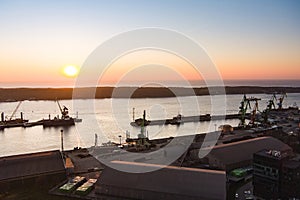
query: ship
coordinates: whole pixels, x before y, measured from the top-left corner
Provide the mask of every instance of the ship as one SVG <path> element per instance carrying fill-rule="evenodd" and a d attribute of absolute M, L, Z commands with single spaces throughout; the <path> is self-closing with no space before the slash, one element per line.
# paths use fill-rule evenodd
<path fill-rule="evenodd" d="M 76 117 L 74 118 L 74 122 L 78 123 L 83 121 L 82 120 L 82 119 L 78 117 L 78 112 L 76 112 Z"/>
<path fill-rule="evenodd" d="M 66 126 L 71 126 L 75 125 L 74 118 L 56 118 L 56 117 L 53 119 L 44 119 L 43 122 L 43 127 L 49 127 Z"/>
<path fill-rule="evenodd" d="M 3 130 L 4 128 L 17 127 L 22 127 L 24 123 L 26 123 L 30 120 L 26 120 L 23 118 L 23 114 L 21 111 L 20 115 L 21 114 L 20 118 L 14 118 L 15 115 L 22 102 L 23 101 L 20 101 L 9 118 L 7 117 L 9 116 L 5 116 L 4 112 L 1 113 L 1 119 L 0 126 L 0 130 Z"/>
<path fill-rule="evenodd" d="M 70 117 L 69 114 L 68 108 L 65 106 L 62 108 L 58 100 L 56 100 L 56 101 L 61 112 L 61 117 L 57 116 L 52 119 L 51 118 L 49 114 L 49 119 L 43 119 L 42 123 L 43 127 L 54 127 L 67 126 L 71 126 L 75 125 L 75 121 L 74 118 Z"/>

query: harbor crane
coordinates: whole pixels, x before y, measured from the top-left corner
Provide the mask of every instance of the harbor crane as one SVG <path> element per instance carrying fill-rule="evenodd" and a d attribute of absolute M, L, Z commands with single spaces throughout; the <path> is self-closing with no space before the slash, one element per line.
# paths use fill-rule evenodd
<path fill-rule="evenodd" d="M 277 102 L 278 108 L 280 111 L 282 108 L 283 102 L 285 97 L 287 97 L 286 93 L 281 93 L 281 95 L 278 99 L 278 104 Z"/>
<path fill-rule="evenodd" d="M 249 125 L 252 125 L 252 127 L 255 123 L 256 118 L 256 114 L 258 110 L 258 101 L 262 99 L 259 98 L 251 98 L 250 102 L 251 101 L 255 101 L 255 103 L 253 109 L 251 113 L 251 116 L 250 120 Z"/>
<path fill-rule="evenodd" d="M 69 114 L 68 116 L 69 113 L 68 108 L 64 106 L 63 105 L 63 109 L 61 106 L 58 100 L 56 100 L 57 103 L 59 108 L 62 115 L 62 119 L 66 119 L 69 118 Z"/>
<path fill-rule="evenodd" d="M 247 99 L 246 95 L 245 94 L 241 102 L 239 103 L 241 104 L 239 108 L 240 110 L 239 109 L 240 121 L 239 126 L 245 126 L 245 118 L 248 107 L 250 107 L 250 103 Z"/>
<path fill-rule="evenodd" d="M 22 103 L 22 101 L 20 101 L 14 110 L 9 119 L 9 121 L 11 121 L 19 108 Z"/>
<path fill-rule="evenodd" d="M 249 123 L 253 125 L 255 121 L 256 115 L 256 113 L 258 109 L 258 101 L 262 99 L 253 97 L 247 98 L 245 94 L 241 102 L 239 103 L 241 104 L 239 108 L 240 121 L 239 126 L 241 127 L 245 127 L 246 125 L 245 121 L 248 108 L 251 109 L 251 104 L 249 103 L 255 101 L 255 104 L 253 109 L 251 113 L 251 119 Z"/>
<path fill-rule="evenodd" d="M 272 97 L 268 102 L 267 109 L 270 110 L 273 108 L 273 109 L 277 109 L 276 108 L 274 101 L 277 101 L 277 96 L 276 98 L 275 92 Z"/>
<path fill-rule="evenodd" d="M 276 94 L 274 93 L 271 98 L 268 102 L 266 109 L 261 112 L 262 114 L 264 124 L 267 124 L 268 122 L 269 113 L 272 109 L 276 109 L 275 103 L 273 103 L 277 101 L 277 99 Z"/>

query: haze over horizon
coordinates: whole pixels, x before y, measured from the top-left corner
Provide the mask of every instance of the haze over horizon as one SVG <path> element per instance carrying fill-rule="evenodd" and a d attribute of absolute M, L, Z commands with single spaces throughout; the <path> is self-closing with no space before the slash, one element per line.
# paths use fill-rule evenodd
<path fill-rule="evenodd" d="M 291 0 L 283 1 L 260 0 L 246 1 L 173 1 L 169 0 L 139 1 L 132 0 L 124 1 L 119 0 L 109 1 L 49 1 L 10 1 L 0 0 L 0 24 L 1 30 L 0 45 L 0 87 L 73 87 L 77 76 L 63 71 L 64 67 L 70 66 L 81 67 L 91 52 L 103 42 L 112 37 L 123 32 L 146 27 L 154 27 L 177 31 L 191 38 L 204 48 L 216 66 L 222 78 L 229 84 L 269 84 L 274 80 L 274 85 L 291 86 L 299 86 L 300 68 L 299 54 L 300 50 L 300 12 L 300 2 Z M 122 77 L 121 68 L 136 70 L 124 83 L 157 82 L 172 86 L 180 83 L 180 76 L 170 74 L 169 71 L 175 70 L 186 79 L 197 85 L 203 83 L 201 75 L 197 74 L 191 66 L 173 55 L 162 52 L 141 51 L 129 54 L 116 61 L 107 73 L 100 86 L 116 83 Z M 154 66 L 142 69 L 134 68 L 145 64 L 156 64 L 156 62 L 165 64 L 166 68 Z"/>

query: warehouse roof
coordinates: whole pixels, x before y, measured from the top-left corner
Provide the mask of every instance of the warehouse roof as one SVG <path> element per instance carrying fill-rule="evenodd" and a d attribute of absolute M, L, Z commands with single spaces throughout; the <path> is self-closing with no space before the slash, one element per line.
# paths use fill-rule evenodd
<path fill-rule="evenodd" d="M 2 157 L 0 159 L 0 181 L 7 180 L 11 180 L 30 177 L 37 176 L 45 174 L 50 174 L 59 172 L 63 172 L 65 169 L 62 157 L 59 150 L 55 150 L 57 151 L 52 151 L 35 153 L 12 156 Z"/>
<path fill-rule="evenodd" d="M 252 160 L 253 156 L 253 154 L 264 149 L 268 149 L 277 150 L 283 152 L 292 152 L 292 151 L 291 147 L 290 147 L 279 140 L 275 138 L 271 137 L 257 137 L 259 138 L 250 139 L 231 143 L 227 144 L 223 144 L 215 146 L 208 155 L 208 156 L 212 156 L 220 161 L 224 164 L 230 164 L 239 162 L 247 160 Z"/>
<path fill-rule="evenodd" d="M 290 160 L 286 161 L 283 163 L 283 165 L 285 168 L 294 169 L 299 169 L 300 167 L 300 161 Z"/>
<path fill-rule="evenodd" d="M 222 199 L 226 198 L 226 176 L 224 171 L 209 170 L 169 166 L 164 166 L 155 164 L 139 163 L 120 161 L 113 161 L 113 164 L 119 168 L 117 169 L 135 168 L 138 172 L 144 171 L 146 167 L 148 171 L 153 170 L 155 171 L 144 173 L 129 173 L 120 171 L 106 167 L 103 171 L 100 177 L 100 181 L 96 182 L 99 184 L 108 185 L 112 187 L 127 189 L 132 189 L 142 191 L 147 191 L 184 196 L 199 199 Z"/>

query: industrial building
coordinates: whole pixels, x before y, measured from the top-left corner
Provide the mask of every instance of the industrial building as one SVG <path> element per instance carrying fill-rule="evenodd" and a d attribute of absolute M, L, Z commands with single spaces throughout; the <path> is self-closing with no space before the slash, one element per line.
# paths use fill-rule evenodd
<path fill-rule="evenodd" d="M 51 151 L 35 153 L 3 157 L 0 158 L 0 192 L 6 192 L 13 188 L 31 185 L 35 185 L 40 188 L 44 185 L 49 185 L 53 184 L 53 186 L 58 183 L 66 179 L 66 172 L 65 167 L 62 156 L 59 150 Z"/>
<path fill-rule="evenodd" d="M 253 178 L 254 194 L 260 197 L 277 199 L 280 198 L 281 179 L 282 177 L 281 169 L 284 161 L 288 159 L 290 155 L 286 153 L 284 153 L 277 149 L 275 151 L 274 149 L 270 150 L 264 149 L 254 154 L 253 163 Z"/>
<path fill-rule="evenodd" d="M 112 161 L 115 166 L 119 169 L 134 168 L 138 171 L 153 170 L 152 172 L 142 173 L 132 173 L 124 172 L 107 167 L 103 171 L 96 184 L 96 193 L 99 197 L 103 195 L 121 197 L 124 199 L 141 199 L 150 200 L 155 199 L 178 200 L 185 199 L 189 200 L 196 199 L 226 199 L 226 175 L 224 171 L 220 171 L 200 169 L 179 167 L 158 165 L 154 164 L 139 163 L 120 161 Z"/>
<path fill-rule="evenodd" d="M 298 161 L 293 160 L 289 160 L 285 162 L 284 161 L 282 168 L 282 185 L 281 190 L 282 196 L 288 197 L 292 199 L 293 198 L 300 198 L 300 162 Z"/>
<path fill-rule="evenodd" d="M 291 160 L 291 154 L 272 149 L 270 150 L 265 149 L 254 154 L 253 165 L 253 178 L 254 194 L 259 197 L 266 199 L 293 198 L 300 198 L 300 193 L 299 189 L 300 187 L 300 161 Z"/>
<path fill-rule="evenodd" d="M 252 166 L 253 154 L 266 148 L 271 149 L 277 149 L 288 154 L 292 153 L 292 149 L 287 145 L 277 139 L 270 137 L 260 137 L 226 144 L 215 145 L 207 156 L 201 159 L 201 163 L 207 163 L 210 167 L 226 171 L 228 173 L 233 170 L 238 168 Z M 207 151 L 204 148 L 203 151 Z"/>

